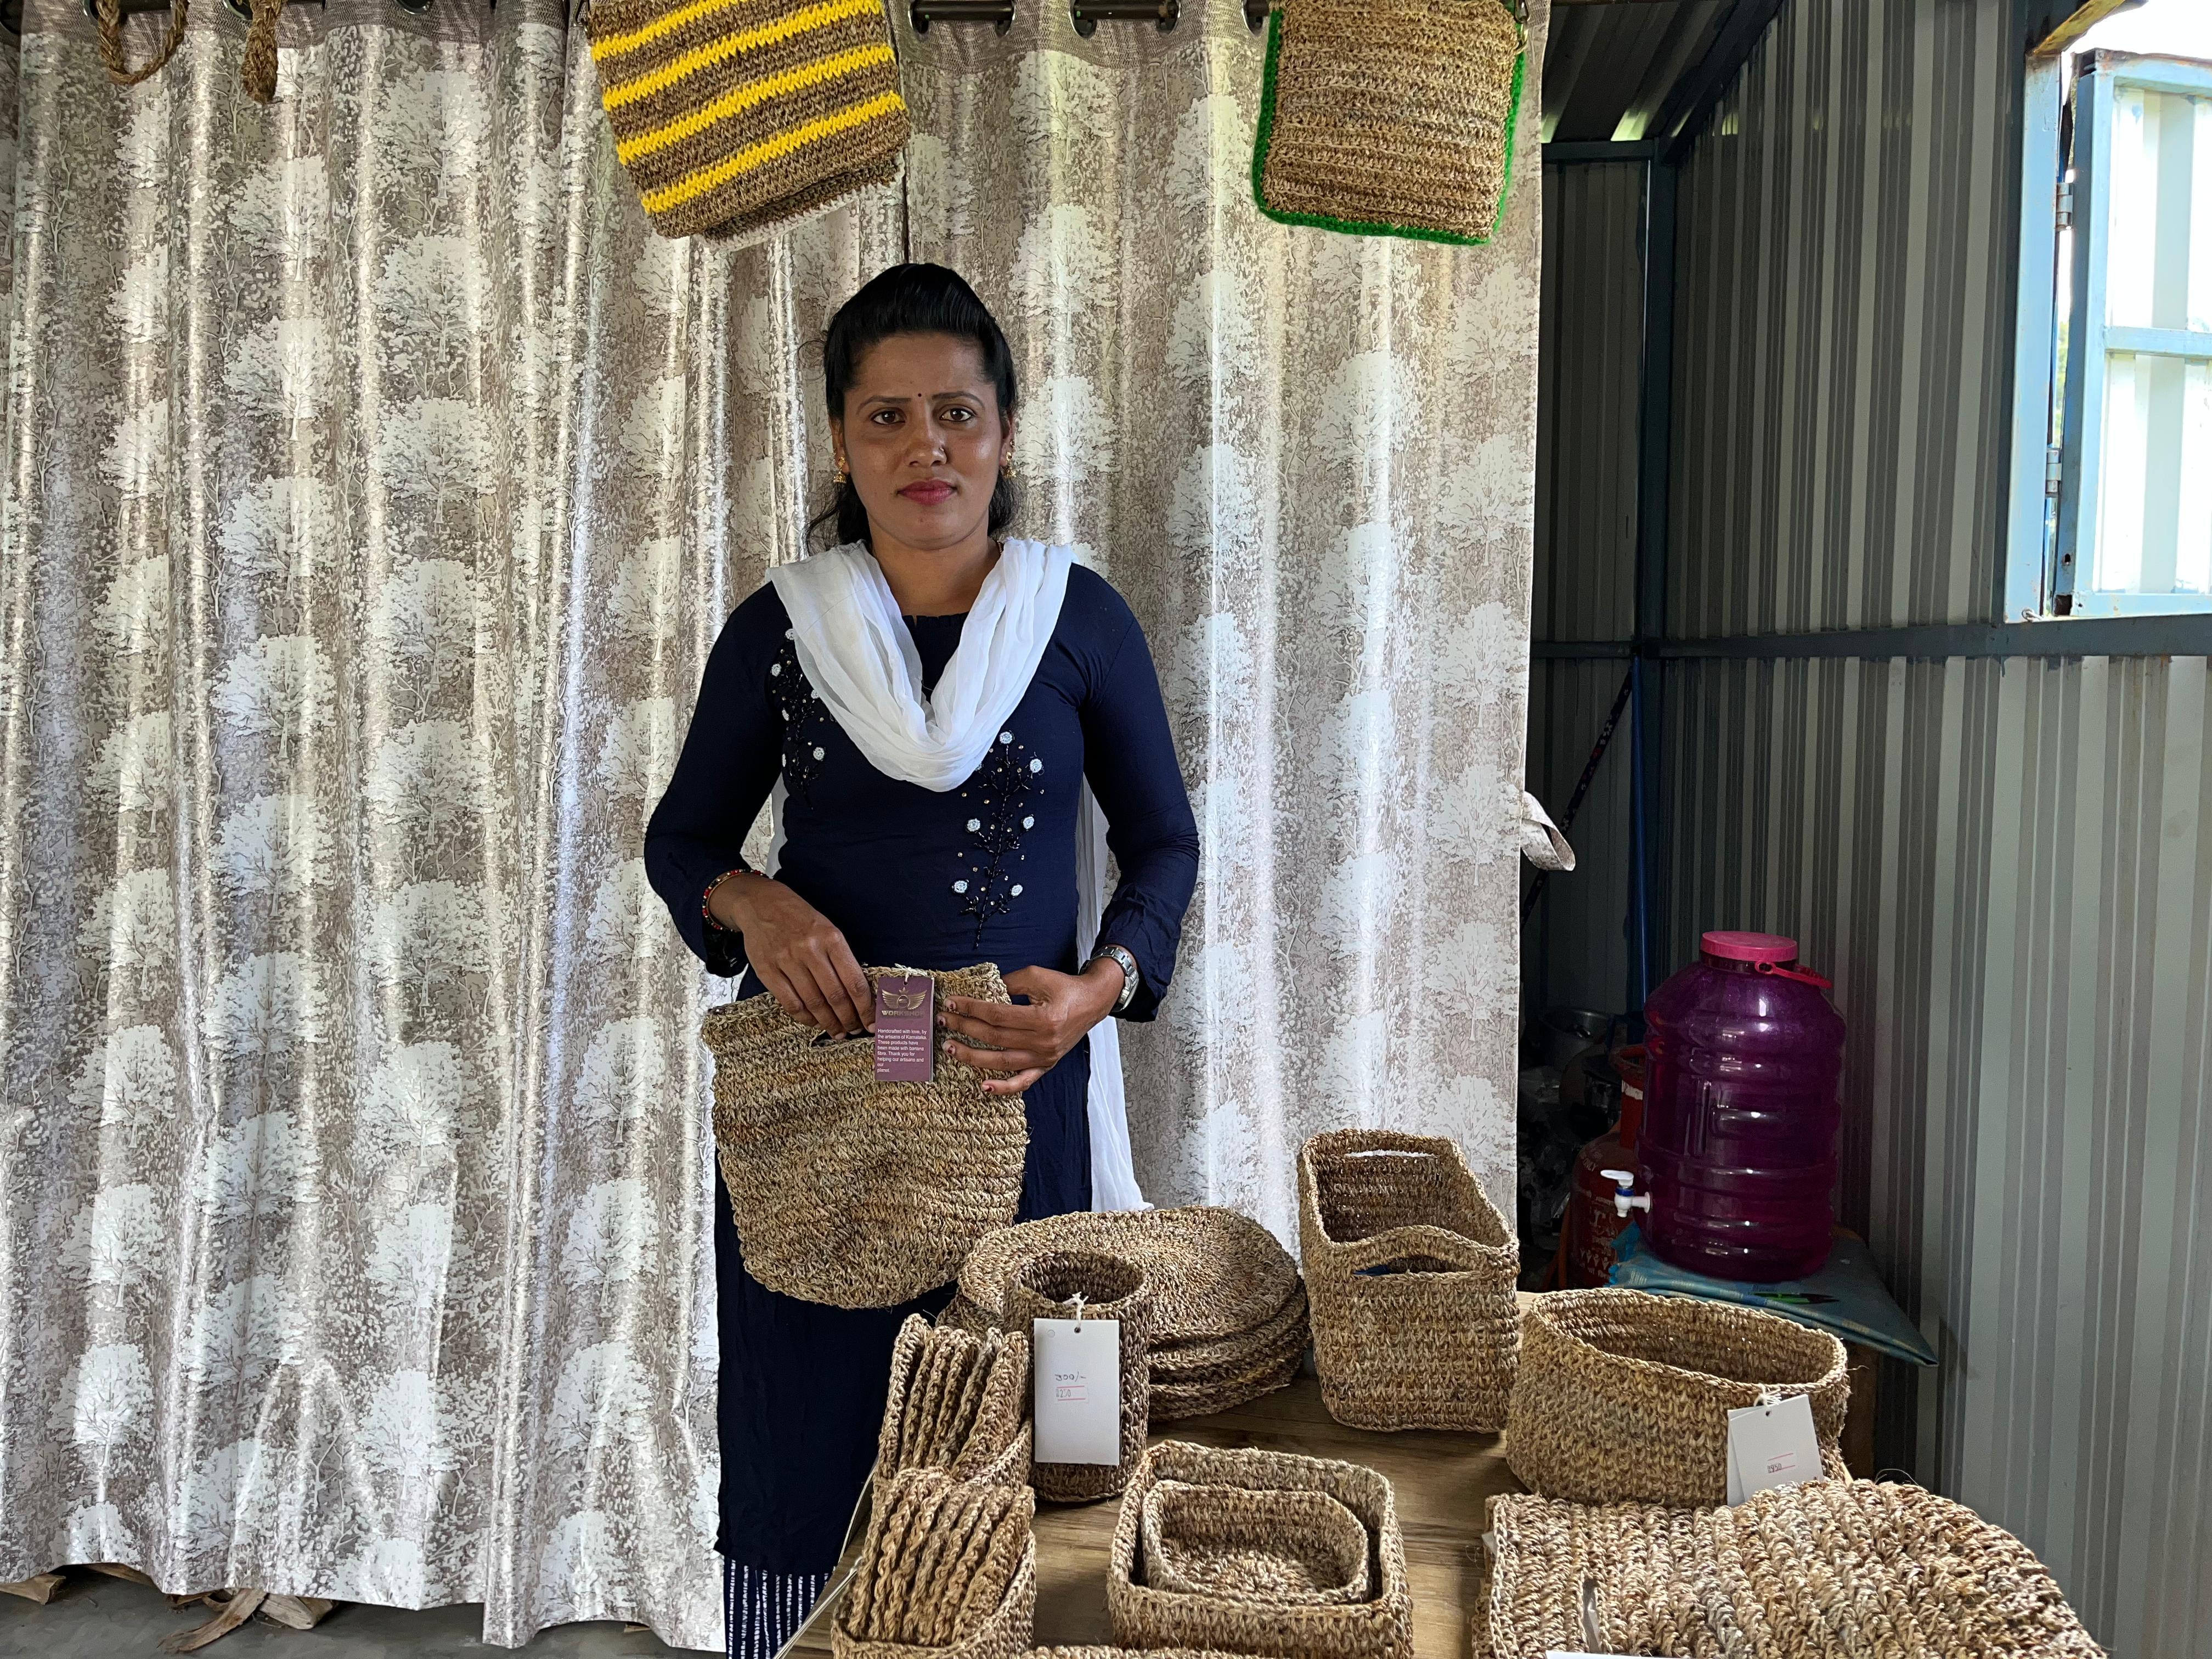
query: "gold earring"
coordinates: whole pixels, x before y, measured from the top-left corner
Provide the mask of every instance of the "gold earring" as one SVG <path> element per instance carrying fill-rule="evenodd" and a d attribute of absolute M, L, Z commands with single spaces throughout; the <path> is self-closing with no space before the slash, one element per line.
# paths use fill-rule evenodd
<path fill-rule="evenodd" d="M 841 486 L 849 483 L 850 476 L 847 462 L 843 457 L 840 456 L 836 459 L 836 481 Z"/>
<path fill-rule="evenodd" d="M 1012 459 L 1010 455 L 1002 464 L 1002 477 L 1012 481 L 1017 477 L 1017 470 Z"/>

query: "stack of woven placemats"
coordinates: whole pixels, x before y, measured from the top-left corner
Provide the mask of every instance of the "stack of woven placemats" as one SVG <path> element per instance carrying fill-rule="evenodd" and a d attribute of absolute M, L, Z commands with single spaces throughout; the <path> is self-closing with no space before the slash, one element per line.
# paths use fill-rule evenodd
<path fill-rule="evenodd" d="M 1109 1562 L 1108 1607 L 1115 1642 L 1133 1649 L 1183 1648 L 1313 1659 L 1411 1659 L 1412 1602 L 1395 1501 L 1387 1479 L 1362 1466 L 1258 1449 L 1223 1449 L 1167 1440 L 1151 1446 L 1123 1498 Z"/>
<path fill-rule="evenodd" d="M 832 1651 L 842 1659 L 917 1659 L 925 1650 L 935 1659 L 1012 1659 L 1031 1644 L 1036 1598 L 1036 1547 L 1031 1529 L 1035 1496 L 1027 1487 L 956 1480 L 937 1469 L 908 1469 L 893 1477 L 872 1517 L 855 1563 L 852 1583 L 836 1608 L 831 1628 Z"/>
<path fill-rule="evenodd" d="M 1870 1656 L 1974 1656 L 1974 1659 L 2091 1659 L 2100 1654 L 2045 1567 L 2022 1543 L 1959 1504 L 1911 1486 L 1825 1480 L 1768 1490 L 1733 1508 L 1588 1507 L 1530 1496 L 1498 1497 L 1489 1509 L 1494 1559 L 1488 1602 L 1471 1620 L 1474 1659 L 1540 1659 L 1548 1651 L 1761 1656 L 1778 1659 L 1870 1659 Z"/>
<path fill-rule="evenodd" d="M 1267 1230 L 1234 1211 L 1208 1206 L 1141 1212 L 1079 1212 L 1017 1225 L 989 1233 L 976 1244 L 959 1273 L 960 1291 L 940 1322 L 972 1330 L 988 1329 L 1003 1320 L 1007 1292 L 1023 1263 L 1038 1255 L 1061 1250 L 1094 1250 L 1121 1257 L 1142 1268 L 1153 1298 L 1150 1345 L 1150 1420 L 1155 1425 L 1224 1411 L 1289 1384 L 1299 1370 L 1309 1335 L 1306 1297 L 1294 1261 Z"/>
<path fill-rule="evenodd" d="M 1850 1399 L 1845 1353 L 1835 1337 L 1758 1310 L 1611 1288 L 1557 1292 L 1536 1298 L 1524 1317 L 1519 1372 L 1504 1446 L 1510 1468 L 1528 1487 L 1545 1496 L 1589 1504 L 1639 1502 L 1693 1507 L 1721 1504 L 1726 1498 L 1729 1412 L 1795 1395 L 1807 1395 L 1827 1474 L 1846 1475 L 1838 1443 Z"/>
<path fill-rule="evenodd" d="M 918 1315 L 908 1316 L 895 1341 L 876 1476 L 879 1502 L 896 1474 L 909 1468 L 938 1468 L 954 1479 L 1022 1486 L 1030 1479 L 1032 1428 L 1027 1419 L 1030 1399 L 1030 1343 L 1024 1334 L 991 1332 L 979 1338 L 960 1330 L 936 1328 Z"/>

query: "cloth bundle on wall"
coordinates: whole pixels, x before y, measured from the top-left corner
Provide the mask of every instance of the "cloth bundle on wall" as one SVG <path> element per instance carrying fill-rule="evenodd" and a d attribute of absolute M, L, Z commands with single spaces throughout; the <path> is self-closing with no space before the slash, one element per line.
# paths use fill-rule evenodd
<path fill-rule="evenodd" d="M 1279 221 L 1363 234 L 1390 234 L 1458 244 L 1486 243 L 1502 220 L 1526 67 L 1525 0 L 1283 0 L 1271 17 L 1265 82 L 1254 163 L 1255 191 L 1261 210 Z"/>
<path fill-rule="evenodd" d="M 764 229 L 833 206 L 861 188 L 894 179 L 909 127 L 881 0 L 597 0 L 584 19 L 617 154 L 635 185 L 652 224 L 662 235 L 737 234 Z"/>

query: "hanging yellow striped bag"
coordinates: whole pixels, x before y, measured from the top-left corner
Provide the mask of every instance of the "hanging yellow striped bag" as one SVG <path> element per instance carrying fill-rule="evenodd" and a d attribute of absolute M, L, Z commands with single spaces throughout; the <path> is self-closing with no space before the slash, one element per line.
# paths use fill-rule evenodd
<path fill-rule="evenodd" d="M 881 0 L 593 0 L 585 21 L 617 149 L 657 231 L 665 235 L 732 234 L 765 228 L 830 205 L 857 189 L 893 179 L 909 126 Z"/>

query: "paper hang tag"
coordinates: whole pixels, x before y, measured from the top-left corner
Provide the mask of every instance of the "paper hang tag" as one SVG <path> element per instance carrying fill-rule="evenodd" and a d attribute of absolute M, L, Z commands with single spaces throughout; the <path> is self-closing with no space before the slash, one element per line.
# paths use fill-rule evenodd
<path fill-rule="evenodd" d="M 875 1075 L 878 1081 L 929 1082 L 933 1077 L 935 1027 L 933 1002 L 935 981 L 929 975 L 884 975 L 878 977 L 874 988 L 874 1042 Z"/>
<path fill-rule="evenodd" d="M 1740 1504 L 1759 1492 L 1826 1476 L 1808 1397 L 1798 1395 L 1771 1403 L 1729 1412 L 1727 1500 L 1731 1506 Z"/>
<path fill-rule="evenodd" d="M 1118 1321 L 1085 1318 L 1073 1320 L 1038 1319 L 1033 1322 L 1034 1459 L 1040 1463 L 1116 1465 L 1121 1462 L 1120 1332 Z"/>

